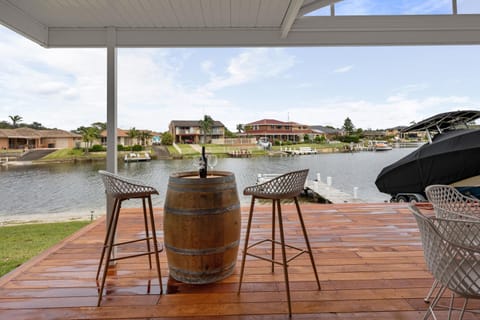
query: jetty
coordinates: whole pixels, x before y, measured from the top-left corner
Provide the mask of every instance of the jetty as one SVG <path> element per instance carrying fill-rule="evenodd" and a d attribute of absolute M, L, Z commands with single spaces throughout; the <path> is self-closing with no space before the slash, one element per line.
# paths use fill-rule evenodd
<path fill-rule="evenodd" d="M 349 194 L 333 187 L 332 184 L 332 178 L 327 176 L 327 183 L 322 182 L 320 178 L 320 174 L 317 174 L 317 179 L 313 180 L 308 180 L 305 182 L 304 193 L 307 196 L 313 198 L 317 202 L 334 204 L 347 203 L 365 203 L 365 201 L 359 198 L 357 194 L 358 188 L 354 188 L 353 194 Z M 281 174 L 274 174 L 270 173 L 268 174 L 257 174 L 257 184 L 263 183 L 276 177 Z"/>
<path fill-rule="evenodd" d="M 307 180 L 305 186 L 305 193 L 309 196 L 313 197 L 317 202 L 321 202 L 334 204 L 345 203 L 363 203 L 366 202 L 358 198 L 356 192 L 359 189 L 354 189 L 354 194 L 352 195 L 337 189 L 327 182 L 327 183 L 317 180 Z"/>

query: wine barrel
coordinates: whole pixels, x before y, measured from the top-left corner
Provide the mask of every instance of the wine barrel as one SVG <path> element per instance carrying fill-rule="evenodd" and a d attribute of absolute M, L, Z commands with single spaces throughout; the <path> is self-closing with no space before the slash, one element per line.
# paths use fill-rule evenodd
<path fill-rule="evenodd" d="M 222 171 L 210 171 L 207 178 L 199 178 L 198 172 L 185 172 L 175 173 L 170 176 L 165 200 L 163 225 L 164 231 L 164 241 L 168 262 L 170 276 L 178 281 L 191 284 L 203 284 L 215 282 L 225 278 L 233 273 L 236 263 L 240 236 L 241 220 L 240 206 L 234 173 Z"/>

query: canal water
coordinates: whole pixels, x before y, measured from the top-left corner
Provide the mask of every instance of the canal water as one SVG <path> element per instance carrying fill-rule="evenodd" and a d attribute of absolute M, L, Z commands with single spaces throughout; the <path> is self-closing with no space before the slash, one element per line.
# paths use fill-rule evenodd
<path fill-rule="evenodd" d="M 35 220 L 45 221 L 95 217 L 105 213 L 105 201 L 104 188 L 97 171 L 105 168 L 105 162 L 94 163 L 56 164 L 17 166 L 0 166 L 0 223 Z M 220 158 L 215 169 L 235 172 L 238 191 L 242 204 L 247 205 L 251 199 L 242 195 L 243 188 L 256 182 L 257 173 L 280 173 L 309 168 L 309 179 L 315 180 L 318 172 L 325 183 L 327 178 L 331 176 L 333 187 L 353 195 L 353 188 L 358 186 L 358 197 L 367 202 L 383 202 L 389 200 L 389 195 L 378 192 L 374 182 L 381 169 L 413 151 L 413 148 L 395 148 L 390 151 L 378 152 L 334 153 L 285 157 L 258 157 L 242 159 L 234 158 Z M 119 174 L 143 181 L 157 188 L 161 195 L 152 197 L 154 206 L 162 208 L 165 197 L 169 175 L 173 172 L 194 170 L 192 159 L 184 160 L 154 160 L 149 162 L 131 163 L 119 163 Z M 137 201 L 128 201 L 125 206 L 138 206 Z"/>

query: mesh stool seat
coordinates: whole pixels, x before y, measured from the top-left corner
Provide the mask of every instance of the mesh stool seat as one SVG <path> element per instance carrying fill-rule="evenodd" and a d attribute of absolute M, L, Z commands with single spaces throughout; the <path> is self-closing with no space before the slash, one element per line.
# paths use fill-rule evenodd
<path fill-rule="evenodd" d="M 147 255 L 150 269 L 152 269 L 151 255 L 155 255 L 157 273 L 160 289 L 160 294 L 163 294 L 161 273 L 159 257 L 158 253 L 163 251 L 163 247 L 159 248 L 156 233 L 151 199 L 151 195 L 158 194 L 158 191 L 153 187 L 145 185 L 138 181 L 119 176 L 100 169 L 99 173 L 105 186 L 106 194 L 114 199 L 112 211 L 107 223 L 107 230 L 96 277 L 97 283 L 103 266 L 103 274 L 101 278 L 101 282 L 97 306 L 100 306 L 103 294 L 106 279 L 108 272 L 107 272 L 111 262 L 118 260 L 142 256 Z M 120 242 L 115 242 L 115 238 L 117 230 L 117 226 L 121 209 L 122 202 L 131 199 L 142 199 L 145 233 L 145 237 L 143 238 Z M 146 243 L 147 250 L 143 252 L 115 257 L 112 257 L 112 251 L 114 247 L 142 241 Z M 147 214 L 146 199 L 148 201 L 150 224 L 148 221 Z M 153 251 L 150 242 L 153 241 Z"/>
<path fill-rule="evenodd" d="M 426 265 L 440 285 L 440 290 L 430 305 L 424 317 L 425 320 L 431 315 L 436 319 L 434 311 L 447 288 L 452 292 L 448 315 L 448 319 L 451 319 L 451 314 L 454 309 L 454 296 L 459 296 L 465 299 L 463 306 L 457 319 L 462 319 L 468 303 L 469 299 L 480 299 L 480 221 L 437 218 L 438 217 L 425 217 L 414 205 L 410 205 L 410 209 L 417 222 L 420 232 Z"/>
<path fill-rule="evenodd" d="M 291 172 L 276 177 L 268 181 L 253 186 L 245 187 L 243 194 L 252 196 L 242 260 L 238 293 L 240 293 L 244 274 L 246 255 L 271 262 L 271 269 L 273 274 L 275 264 L 283 266 L 288 305 L 289 316 L 291 317 L 292 313 L 289 282 L 288 271 L 288 263 L 303 254 L 308 253 L 319 290 L 321 289 L 314 259 L 303 218 L 297 198 L 303 190 L 308 173 L 308 169 Z M 272 238 L 262 240 L 249 245 L 249 240 L 254 209 L 255 202 L 256 198 L 272 200 Z M 283 199 L 293 199 L 296 206 L 298 217 L 301 225 L 306 247 L 305 249 L 300 248 L 286 244 L 285 240 L 281 204 Z M 250 249 L 265 242 L 271 242 L 271 257 L 265 257 L 249 252 Z M 275 260 L 275 245 L 279 245 L 281 248 L 282 261 Z M 275 239 L 275 234 L 276 210 L 277 211 L 280 239 L 279 241 Z M 292 256 L 287 258 L 286 253 L 287 248 L 292 249 L 297 253 Z"/>
<path fill-rule="evenodd" d="M 435 185 L 431 185 L 426 187 L 425 191 L 428 201 L 432 204 L 436 218 L 471 220 L 476 221 L 480 221 L 480 200 L 464 195 L 452 186 L 448 185 L 437 184 Z M 439 285 L 439 283 L 436 279 L 424 300 L 425 302 L 429 302 L 432 295 Z M 441 291 L 441 287 L 437 289 Z"/>

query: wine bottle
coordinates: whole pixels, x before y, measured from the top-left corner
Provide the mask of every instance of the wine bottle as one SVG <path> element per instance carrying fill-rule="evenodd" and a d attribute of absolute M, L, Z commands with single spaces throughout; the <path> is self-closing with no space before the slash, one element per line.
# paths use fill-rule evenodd
<path fill-rule="evenodd" d="M 207 176 L 207 169 L 208 167 L 207 158 L 205 154 L 205 148 L 206 147 L 202 146 L 201 165 L 199 170 L 199 174 L 200 178 L 206 178 Z"/>

